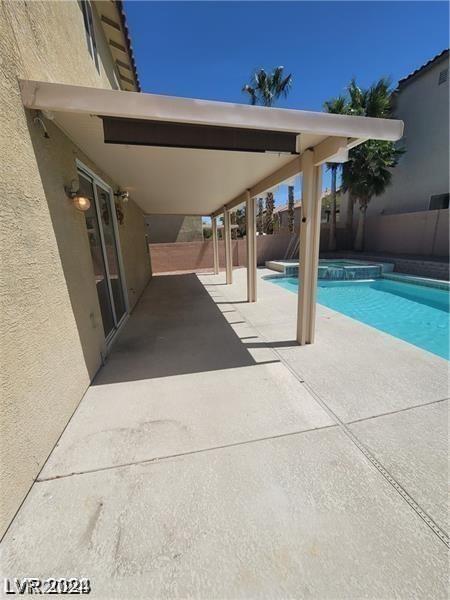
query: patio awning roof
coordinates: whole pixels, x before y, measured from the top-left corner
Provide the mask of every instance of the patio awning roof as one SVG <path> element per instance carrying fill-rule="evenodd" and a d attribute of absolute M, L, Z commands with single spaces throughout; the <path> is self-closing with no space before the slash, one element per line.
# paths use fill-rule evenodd
<path fill-rule="evenodd" d="M 223 206 L 233 207 L 246 200 L 246 189 L 258 195 L 297 174 L 302 152 L 313 147 L 317 161 L 344 161 L 348 149 L 368 139 L 398 140 L 403 134 L 403 123 L 399 121 L 245 105 L 85 87 L 53 83 L 22 80 L 21 89 L 24 106 L 31 109 L 40 109 L 60 127 L 78 147 L 136 201 L 146 214 L 208 215 L 221 212 Z"/>

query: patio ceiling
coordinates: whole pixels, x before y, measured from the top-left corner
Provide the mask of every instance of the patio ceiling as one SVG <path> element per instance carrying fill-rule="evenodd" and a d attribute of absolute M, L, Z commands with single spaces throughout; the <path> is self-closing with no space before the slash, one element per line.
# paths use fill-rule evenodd
<path fill-rule="evenodd" d="M 345 116 L 296 110 L 280 109 L 76 86 L 48 82 L 20 81 L 24 106 L 31 109 L 40 109 L 60 127 L 82 151 L 131 196 L 146 214 L 207 215 L 220 212 L 224 205 L 235 206 L 246 199 L 246 189 L 259 194 L 299 173 L 302 152 L 313 147 L 317 161 L 334 160 L 341 163 L 346 157 L 346 150 L 368 139 L 397 140 L 403 135 L 402 121 Z"/>

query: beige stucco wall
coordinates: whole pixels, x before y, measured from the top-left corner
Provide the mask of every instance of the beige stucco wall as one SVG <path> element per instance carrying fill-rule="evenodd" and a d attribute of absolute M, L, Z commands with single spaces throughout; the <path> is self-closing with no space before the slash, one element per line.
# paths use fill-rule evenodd
<path fill-rule="evenodd" d="M 405 86 L 397 97 L 394 116 L 404 121 L 405 125 L 404 139 L 399 144 L 406 149 L 406 153 L 401 157 L 398 165 L 393 171 L 392 184 L 383 195 L 372 199 L 366 215 L 371 216 L 428 210 L 431 195 L 449 193 L 449 80 L 439 85 L 439 73 L 449 66 L 448 59 L 439 62 Z"/>
<path fill-rule="evenodd" d="M 399 254 L 405 254 L 440 257 L 449 257 L 449 209 L 423 211 L 391 215 L 385 215 L 368 218 L 366 222 L 365 245 L 365 252 L 381 252 Z"/>
<path fill-rule="evenodd" d="M 75 159 L 79 158 L 109 184 L 114 184 L 100 172 L 56 126 L 47 121 L 50 138 L 46 140 L 29 111 L 23 109 L 16 79 L 25 78 L 106 87 L 116 87 L 111 59 L 101 30 L 96 26 L 101 69 L 99 73 L 87 49 L 82 16 L 78 3 L 74 2 L 3 2 L 0 6 L 0 185 L 2 192 L 1 230 L 1 320 L 0 339 L 2 391 L 0 410 L 0 535 L 6 528 L 80 400 L 92 377 L 101 364 L 101 353 L 104 349 L 104 337 L 83 213 L 75 210 L 65 195 L 63 187 L 76 177 Z M 143 213 L 131 200 L 124 208 L 125 220 L 119 228 L 130 306 L 134 304 L 148 280 L 150 271 L 144 235 Z"/>
<path fill-rule="evenodd" d="M 202 217 L 198 216 L 166 215 L 146 215 L 145 219 L 147 235 L 151 243 L 169 243 L 182 242 L 203 241 L 203 234 Z"/>

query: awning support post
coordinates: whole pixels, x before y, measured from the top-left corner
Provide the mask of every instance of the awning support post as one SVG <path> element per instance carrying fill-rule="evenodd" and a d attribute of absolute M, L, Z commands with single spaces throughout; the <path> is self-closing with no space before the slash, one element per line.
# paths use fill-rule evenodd
<path fill-rule="evenodd" d="M 212 226 L 212 230 L 213 252 L 213 264 L 214 274 L 219 274 L 219 250 L 218 245 L 217 222 L 217 217 L 211 217 Z"/>
<path fill-rule="evenodd" d="M 303 174 L 302 189 L 302 198 L 300 232 L 299 283 L 297 329 L 297 340 L 300 345 L 314 343 L 315 327 L 316 297 L 317 286 L 320 232 L 321 208 L 321 166 L 314 166 L 314 154 L 313 150 L 307 150 L 302 156 L 302 170 Z"/>
<path fill-rule="evenodd" d="M 246 237 L 247 259 L 247 298 L 248 302 L 256 302 L 257 298 L 257 272 L 256 231 L 256 220 L 255 199 L 247 190 L 246 211 Z"/>
<path fill-rule="evenodd" d="M 230 211 L 224 206 L 224 229 L 225 251 L 226 273 L 226 284 L 232 284 L 232 253 L 231 232 Z"/>

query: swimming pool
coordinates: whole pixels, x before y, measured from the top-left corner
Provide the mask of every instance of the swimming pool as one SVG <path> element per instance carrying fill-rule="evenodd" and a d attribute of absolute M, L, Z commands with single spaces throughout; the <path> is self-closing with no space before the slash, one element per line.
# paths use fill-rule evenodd
<path fill-rule="evenodd" d="M 450 359 L 449 342 L 449 292 L 443 289 L 384 279 L 366 281 L 318 281 L 318 302 L 332 309 L 435 354 L 448 360 Z M 268 280 L 297 294 L 299 279 L 287 277 L 269 277 Z"/>

